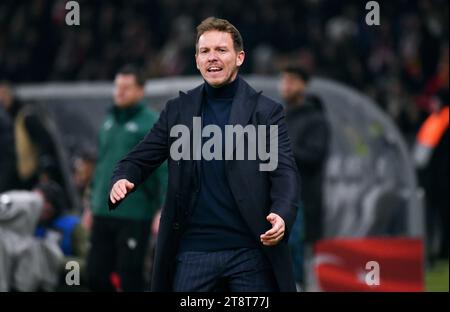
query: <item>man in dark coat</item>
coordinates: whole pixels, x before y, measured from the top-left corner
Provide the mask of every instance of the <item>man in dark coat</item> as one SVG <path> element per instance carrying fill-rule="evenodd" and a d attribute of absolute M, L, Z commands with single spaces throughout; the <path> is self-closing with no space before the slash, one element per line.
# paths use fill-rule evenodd
<path fill-rule="evenodd" d="M 153 128 L 139 144 L 119 163 L 113 173 L 109 203 L 112 210 L 165 160 L 168 159 L 169 175 L 166 202 L 162 211 L 155 260 L 152 287 L 153 291 L 212 291 L 217 289 L 235 291 L 295 291 L 292 268 L 287 241 L 289 231 L 295 219 L 298 187 L 298 175 L 287 132 L 282 106 L 257 92 L 238 76 L 238 70 L 244 60 L 243 42 L 238 30 L 226 20 L 208 17 L 197 28 L 196 64 L 205 81 L 202 85 L 169 101 Z M 270 127 L 270 131 L 264 134 L 264 140 L 259 139 L 258 154 L 261 147 L 271 151 L 274 143 L 276 148 L 271 155 L 276 159 L 275 166 L 262 169 L 261 165 L 267 165 L 267 157 L 240 159 L 237 154 L 240 147 L 248 148 L 253 143 L 251 129 L 258 129 L 265 126 Z M 243 126 L 250 131 L 235 139 L 232 157 L 227 152 L 227 127 Z M 225 138 L 213 135 L 225 148 L 213 144 L 214 158 L 205 157 L 205 148 L 211 141 L 206 141 L 207 129 L 225 132 Z M 180 138 L 173 137 L 182 128 L 188 130 L 189 143 L 181 158 L 177 156 Z M 203 135 L 196 134 L 197 125 L 194 118 L 200 116 L 203 128 Z M 203 145 L 202 158 L 196 157 L 199 145 Z"/>
<path fill-rule="evenodd" d="M 309 74 L 302 68 L 298 66 L 289 66 L 284 69 L 282 74 L 281 93 L 283 99 L 286 104 L 286 121 L 296 163 L 300 172 L 302 189 L 300 198 L 304 206 L 305 230 L 305 240 L 308 242 L 314 242 L 321 238 L 322 234 L 322 217 L 323 181 L 324 171 L 330 143 L 330 133 L 329 126 L 321 100 L 315 96 L 311 95 L 306 96 L 305 91 L 305 87 L 309 80 Z"/>
<path fill-rule="evenodd" d="M 324 109 L 319 98 L 311 95 L 307 96 L 305 91 L 309 78 L 308 73 L 301 67 L 294 65 L 283 68 L 280 88 L 280 92 L 286 105 L 286 121 L 296 163 L 300 171 L 301 183 L 301 191 L 299 190 L 301 202 L 301 208 L 298 214 L 297 220 L 294 224 L 292 234 L 289 240 L 293 254 L 296 281 L 302 289 L 306 286 L 308 278 L 311 274 L 310 261 L 312 257 L 312 250 L 313 244 L 323 237 L 323 183 L 325 166 L 330 143 L 330 132 Z"/>

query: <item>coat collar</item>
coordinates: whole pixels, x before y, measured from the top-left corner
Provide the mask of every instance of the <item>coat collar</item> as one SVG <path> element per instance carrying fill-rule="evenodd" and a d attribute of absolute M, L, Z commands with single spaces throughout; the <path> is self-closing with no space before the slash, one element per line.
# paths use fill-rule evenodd
<path fill-rule="evenodd" d="M 110 111 L 118 122 L 125 122 L 129 120 L 135 116 L 138 113 L 145 108 L 145 103 L 141 100 L 130 106 L 125 108 L 121 108 L 114 105 L 110 108 Z"/>
<path fill-rule="evenodd" d="M 263 92 L 256 92 L 244 79 L 240 78 L 238 83 L 237 90 L 231 105 L 232 105 L 228 123 L 230 125 L 242 125 L 244 128 L 248 123 L 253 113 L 256 106 L 258 96 Z M 188 126 L 190 133 L 193 133 L 193 117 L 197 116 L 201 116 L 201 110 L 204 93 L 205 83 L 185 93 L 180 91 L 181 106 L 182 104 L 180 123 Z M 233 140 L 233 152 L 236 148 L 236 143 L 239 139 Z M 193 157 L 193 147 L 191 150 L 191 157 Z"/>
<path fill-rule="evenodd" d="M 238 88 L 235 96 L 233 100 L 228 124 L 233 125 L 240 125 L 244 126 L 248 123 L 255 108 L 257 101 L 257 97 L 263 92 L 256 92 L 245 80 L 241 78 L 239 82 Z"/>
<path fill-rule="evenodd" d="M 245 126 L 249 121 L 257 103 L 257 98 L 262 92 L 257 92 L 246 83 L 244 79 L 240 78 L 236 93 L 231 105 L 232 105 L 228 124 L 233 125 L 239 124 Z M 180 103 L 181 107 L 180 112 L 180 118 L 178 122 L 185 125 L 189 128 L 191 135 L 193 132 L 193 117 L 201 116 L 201 111 L 204 93 L 205 83 L 204 83 L 199 86 L 186 92 L 179 91 Z M 194 176 L 194 187 L 198 188 L 200 174 L 199 170 L 200 166 L 199 161 L 193 161 L 193 148 L 191 148 L 191 161 L 183 162 L 183 176 Z M 236 142 L 234 142 L 233 151 L 236 147 Z"/>
<path fill-rule="evenodd" d="M 233 125 L 239 125 L 245 126 L 250 119 L 257 102 L 256 99 L 262 92 L 256 92 L 244 79 L 240 78 L 238 82 L 238 85 L 236 93 L 231 105 L 232 105 L 228 124 Z M 180 97 L 183 107 L 183 112 L 182 123 L 192 126 L 192 118 L 195 116 L 200 116 L 203 97 L 204 96 L 205 82 L 199 86 L 185 93 L 180 91 Z"/>

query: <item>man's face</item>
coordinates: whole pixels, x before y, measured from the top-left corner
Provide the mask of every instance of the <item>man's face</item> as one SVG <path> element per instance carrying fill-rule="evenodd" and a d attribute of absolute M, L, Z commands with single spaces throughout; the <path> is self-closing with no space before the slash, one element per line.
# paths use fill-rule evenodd
<path fill-rule="evenodd" d="M 137 81 L 135 76 L 131 74 L 117 74 L 115 78 L 114 85 L 114 101 L 117 106 L 122 107 L 127 107 L 132 105 L 139 101 L 144 95 L 144 88 L 138 85 Z"/>
<path fill-rule="evenodd" d="M 90 161 L 88 161 L 84 159 L 78 158 L 75 162 L 74 178 L 75 184 L 80 190 L 83 190 L 90 183 L 94 169 L 94 163 Z"/>
<path fill-rule="evenodd" d="M 290 73 L 283 73 L 282 76 L 280 86 L 280 92 L 283 99 L 285 103 L 290 104 L 301 104 L 299 103 L 304 96 L 306 86 L 304 80 L 300 77 L 294 74 Z"/>
<path fill-rule="evenodd" d="M 237 52 L 235 51 L 233 41 L 230 33 L 217 31 L 207 31 L 199 37 L 196 55 L 196 62 L 197 68 L 207 83 L 214 87 L 219 87 L 227 84 L 231 82 L 236 78 L 238 71 L 244 60 L 245 55 L 243 51 Z"/>

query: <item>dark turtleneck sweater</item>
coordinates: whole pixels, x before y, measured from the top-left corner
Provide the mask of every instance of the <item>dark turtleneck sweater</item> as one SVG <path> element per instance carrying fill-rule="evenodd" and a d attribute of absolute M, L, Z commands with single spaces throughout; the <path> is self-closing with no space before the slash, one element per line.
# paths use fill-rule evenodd
<path fill-rule="evenodd" d="M 180 251 L 214 251 L 247 247 L 252 248 L 257 246 L 257 242 L 252 236 L 250 230 L 243 219 L 231 191 L 225 170 L 224 154 L 225 150 L 225 125 L 228 124 L 233 99 L 236 93 L 239 83 L 239 77 L 231 83 L 219 88 L 214 88 L 205 83 L 202 107 L 202 121 L 203 127 L 207 125 L 218 125 L 222 131 L 222 160 L 213 159 L 209 161 L 202 158 L 200 162 L 200 190 L 196 202 L 190 224 L 183 236 L 180 247 Z M 203 144 L 210 138 L 203 138 Z"/>

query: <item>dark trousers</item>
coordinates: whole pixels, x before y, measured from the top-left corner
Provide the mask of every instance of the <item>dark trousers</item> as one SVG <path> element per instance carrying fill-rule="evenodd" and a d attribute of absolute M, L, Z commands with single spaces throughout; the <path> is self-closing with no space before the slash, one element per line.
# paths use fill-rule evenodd
<path fill-rule="evenodd" d="M 188 251 L 177 254 L 177 264 L 173 287 L 174 291 L 181 292 L 199 292 L 220 291 L 243 292 L 264 292 L 277 291 L 277 285 L 272 270 L 271 266 L 264 254 L 258 249 L 241 248 L 236 249 L 212 252 L 202 252 Z"/>
<path fill-rule="evenodd" d="M 93 225 L 90 240 L 91 244 L 87 262 L 87 269 L 89 288 L 93 291 L 112 291 L 116 290 L 111 282 L 111 273 L 116 272 L 120 279 L 120 289 L 123 291 L 144 291 L 144 261 L 149 242 L 150 234 L 150 221 L 139 221 L 127 219 L 113 218 L 95 216 L 93 220 Z"/>

